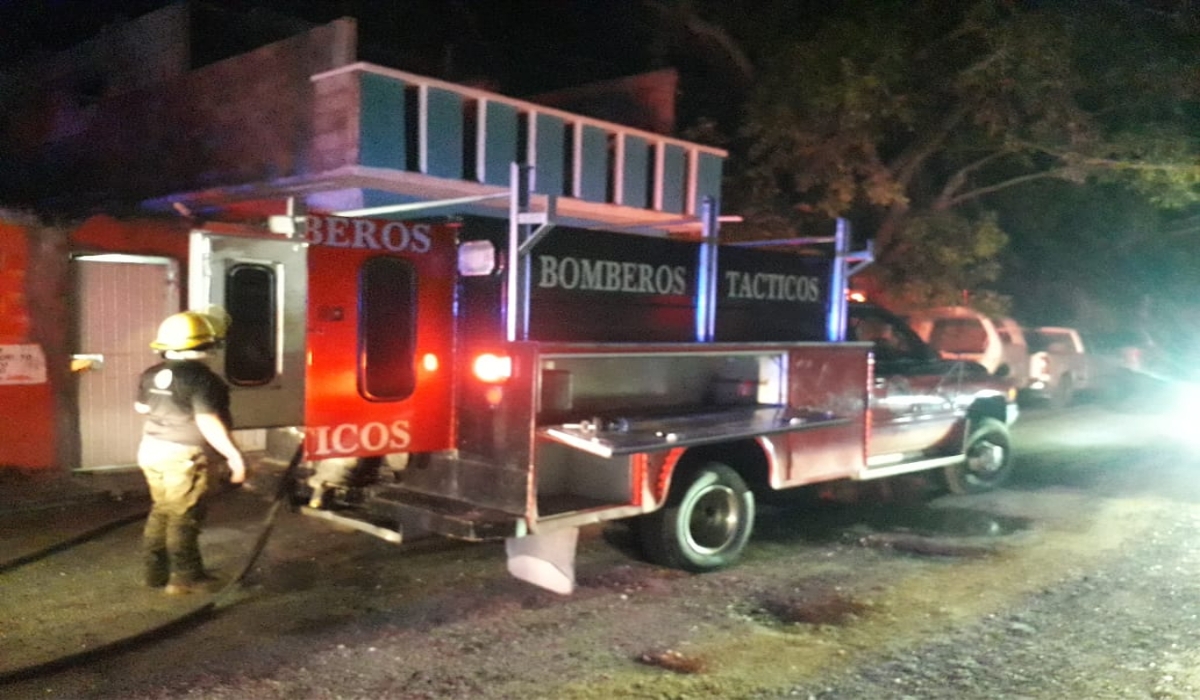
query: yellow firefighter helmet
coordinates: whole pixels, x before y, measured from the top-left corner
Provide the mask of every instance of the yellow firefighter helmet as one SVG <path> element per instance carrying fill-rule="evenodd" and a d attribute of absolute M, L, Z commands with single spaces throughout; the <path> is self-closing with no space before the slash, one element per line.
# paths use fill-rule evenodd
<path fill-rule="evenodd" d="M 156 338 L 150 343 L 150 347 L 156 350 L 169 350 L 180 351 L 196 349 L 216 343 L 220 337 L 212 320 L 205 314 L 193 311 L 186 311 L 170 315 L 160 324 Z"/>
<path fill-rule="evenodd" d="M 224 307 L 215 304 L 207 306 L 203 314 L 209 319 L 217 339 L 224 339 L 231 324 L 232 320 L 230 315 Z"/>

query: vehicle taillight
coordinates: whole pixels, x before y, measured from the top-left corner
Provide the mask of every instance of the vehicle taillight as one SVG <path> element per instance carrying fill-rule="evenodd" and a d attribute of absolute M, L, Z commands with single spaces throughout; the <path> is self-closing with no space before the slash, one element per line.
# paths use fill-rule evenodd
<path fill-rule="evenodd" d="M 422 367 L 428 372 L 436 372 L 440 365 L 437 355 L 432 353 L 426 353 L 422 358 Z"/>
<path fill-rule="evenodd" d="M 512 376 L 512 361 L 508 356 L 485 353 L 476 357 L 472 366 L 473 373 L 477 379 L 486 383 L 497 384 L 505 382 Z"/>

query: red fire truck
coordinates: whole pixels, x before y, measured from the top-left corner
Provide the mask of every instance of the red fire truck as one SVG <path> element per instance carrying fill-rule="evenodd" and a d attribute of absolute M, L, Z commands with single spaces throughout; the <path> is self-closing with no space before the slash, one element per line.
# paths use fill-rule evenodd
<path fill-rule="evenodd" d="M 469 216 L 435 221 L 401 221 L 319 215 L 288 217 L 297 230 L 279 234 L 214 225 L 191 234 L 189 306 L 221 305 L 233 318 L 217 368 L 232 385 L 237 428 L 269 428 L 267 448 L 286 451 L 302 441 L 304 470 L 295 483 L 304 511 L 397 541 L 406 529 L 472 540 L 505 538 L 510 573 L 555 591 L 572 591 L 576 537 L 581 525 L 631 518 L 648 560 L 693 571 L 715 570 L 736 562 L 752 532 L 756 492 L 941 469 L 953 491 L 975 491 L 999 486 L 1011 470 L 1008 428 L 1017 411 L 1010 388 L 977 365 L 940 359 L 899 319 L 878 308 L 846 303 L 846 280 L 869 255 L 850 253 L 846 229 L 781 251 L 716 243 L 715 216 L 707 215 L 698 236 L 656 236 L 555 225 L 551 214 L 525 212 L 514 195 L 508 219 Z"/>

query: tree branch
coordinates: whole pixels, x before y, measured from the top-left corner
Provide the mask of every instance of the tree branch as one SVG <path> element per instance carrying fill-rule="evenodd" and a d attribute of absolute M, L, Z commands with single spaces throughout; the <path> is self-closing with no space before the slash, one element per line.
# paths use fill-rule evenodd
<path fill-rule="evenodd" d="M 948 209 L 970 200 L 998 191 L 1035 180 L 1060 177 L 1070 169 L 1067 168 L 1058 168 L 1050 170 L 1028 174 L 1016 177 L 984 187 L 979 188 L 944 201 L 944 208 Z"/>
<path fill-rule="evenodd" d="M 1018 144 L 1023 148 L 1050 156 L 1061 162 L 1100 169 L 1117 170 L 1132 170 L 1152 172 L 1184 172 L 1200 170 L 1200 166 L 1191 163 L 1153 162 L 1148 162 L 1124 159 L 1097 157 L 1069 151 L 1056 150 L 1040 144 L 1022 141 Z"/>
<path fill-rule="evenodd" d="M 962 188 L 971 173 L 1000 158 L 1009 155 L 1009 151 L 997 150 L 961 168 L 950 177 L 941 191 L 934 201 L 933 209 L 944 209 L 949 208 L 949 204 L 953 199 L 953 193 Z"/>
<path fill-rule="evenodd" d="M 888 169 L 893 172 L 896 180 L 903 190 L 907 190 L 912 179 L 919 168 L 933 153 L 937 151 L 953 131 L 967 114 L 969 109 L 964 105 L 960 105 L 950 111 L 927 139 L 907 149 L 888 165 Z"/>

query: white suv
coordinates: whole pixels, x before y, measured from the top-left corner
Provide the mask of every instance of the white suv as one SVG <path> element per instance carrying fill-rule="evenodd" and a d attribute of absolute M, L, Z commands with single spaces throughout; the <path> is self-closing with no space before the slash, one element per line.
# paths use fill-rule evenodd
<path fill-rule="evenodd" d="M 909 315 L 909 321 L 913 329 L 944 358 L 972 361 L 982 365 L 991 373 L 1011 377 L 1017 387 L 1027 384 L 1029 373 L 1029 356 L 1025 337 L 1019 324 L 1009 318 L 992 318 L 968 307 L 938 307 Z"/>

